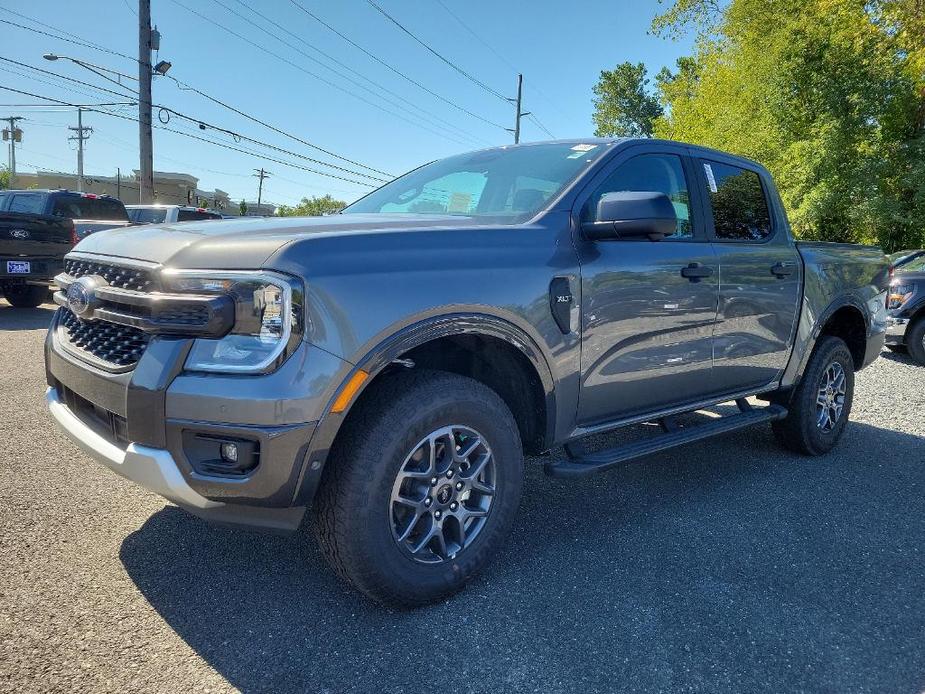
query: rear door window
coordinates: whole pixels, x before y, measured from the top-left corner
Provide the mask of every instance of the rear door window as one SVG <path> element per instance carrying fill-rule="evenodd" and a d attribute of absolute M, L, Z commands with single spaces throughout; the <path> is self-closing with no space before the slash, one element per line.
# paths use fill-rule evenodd
<path fill-rule="evenodd" d="M 130 221 L 122 203 L 112 198 L 85 197 L 77 195 L 64 195 L 56 198 L 54 203 L 53 214 L 74 219 L 83 219 L 117 221 Z"/>
<path fill-rule="evenodd" d="M 772 227 L 769 209 L 760 177 L 756 172 L 729 164 L 709 161 L 702 161 L 713 216 L 715 237 L 722 240 L 743 241 L 761 241 L 771 236 Z"/>
<path fill-rule="evenodd" d="M 219 215 L 205 211 L 191 210 L 184 210 L 182 209 L 178 211 L 178 217 L 177 221 L 185 221 L 204 220 L 217 219 L 221 217 Z"/>
<path fill-rule="evenodd" d="M 13 212 L 32 214 L 43 214 L 45 205 L 45 196 L 41 194 L 34 194 L 26 193 L 24 194 L 12 194 L 11 197 L 8 211 Z"/>

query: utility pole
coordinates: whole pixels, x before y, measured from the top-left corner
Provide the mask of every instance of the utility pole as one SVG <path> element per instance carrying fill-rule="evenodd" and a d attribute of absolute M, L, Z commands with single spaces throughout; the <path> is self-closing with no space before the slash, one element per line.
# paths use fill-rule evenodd
<path fill-rule="evenodd" d="M 140 161 L 139 198 L 141 204 L 149 204 L 153 202 L 154 196 L 151 89 L 152 85 L 151 46 L 151 0 L 139 0 L 138 6 L 139 28 L 139 139 Z"/>
<path fill-rule="evenodd" d="M 117 198 L 121 200 L 121 171 L 120 167 L 117 167 Z"/>
<path fill-rule="evenodd" d="M 22 141 L 22 130 L 16 126 L 16 122 L 23 119 L 23 117 L 7 117 L 3 119 L 9 123 L 9 129 L 4 129 L 3 134 L 3 139 L 9 139 L 9 150 L 10 188 L 15 188 L 16 169 L 15 150 L 15 143 Z"/>
<path fill-rule="evenodd" d="M 522 112 L 522 84 L 523 78 L 522 74 L 518 74 L 517 83 L 517 94 L 516 99 L 509 98 L 508 100 L 515 104 L 515 128 L 506 130 L 514 133 L 514 143 L 518 144 L 520 140 L 521 118 L 530 114 L 530 112 Z"/>
<path fill-rule="evenodd" d="M 69 127 L 68 129 L 73 131 L 77 134 L 67 139 L 78 142 L 77 174 L 78 180 L 77 179 L 78 191 L 83 191 L 84 177 L 84 169 L 83 165 L 84 155 L 84 141 L 89 138 L 89 134 L 85 134 L 85 131 L 89 133 L 93 131 L 92 127 L 84 127 L 82 124 L 82 108 L 78 106 L 78 123 L 77 127 Z"/>
<path fill-rule="evenodd" d="M 260 209 L 262 197 L 262 188 L 264 179 L 272 175 L 268 172 L 267 172 L 262 168 L 253 170 L 257 173 L 252 174 L 259 178 L 258 193 L 257 206 L 257 210 L 258 216 L 260 213 Z"/>

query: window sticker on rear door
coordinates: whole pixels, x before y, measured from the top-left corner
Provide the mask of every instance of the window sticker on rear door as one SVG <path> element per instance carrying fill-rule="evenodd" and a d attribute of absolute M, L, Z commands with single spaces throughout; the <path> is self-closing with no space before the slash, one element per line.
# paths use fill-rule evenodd
<path fill-rule="evenodd" d="M 716 193 L 718 189 L 712 168 L 709 163 L 704 162 L 703 164 L 709 187 L 709 188 L 712 193 Z"/>

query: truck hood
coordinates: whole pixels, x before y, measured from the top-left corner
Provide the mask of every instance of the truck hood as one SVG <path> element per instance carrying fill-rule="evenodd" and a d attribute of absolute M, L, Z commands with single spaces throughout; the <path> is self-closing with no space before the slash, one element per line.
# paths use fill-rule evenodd
<path fill-rule="evenodd" d="M 76 246 L 74 250 L 99 255 L 144 260 L 166 266 L 201 269 L 250 269 L 262 267 L 268 258 L 289 242 L 312 236 L 340 234 L 365 234 L 383 231 L 463 228 L 491 223 L 467 216 L 427 214 L 346 214 L 323 217 L 248 218 L 147 225 L 105 230 L 89 235 Z"/>

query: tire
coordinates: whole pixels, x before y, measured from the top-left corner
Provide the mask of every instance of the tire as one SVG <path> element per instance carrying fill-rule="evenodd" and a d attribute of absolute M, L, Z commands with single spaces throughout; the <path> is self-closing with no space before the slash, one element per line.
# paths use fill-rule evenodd
<path fill-rule="evenodd" d="M 908 328 L 905 337 L 905 342 L 909 355 L 917 362 L 922 365 L 925 365 L 925 317 L 920 317 Z"/>
<path fill-rule="evenodd" d="M 807 455 L 816 456 L 827 453 L 836 445 L 842 434 L 849 418 L 853 400 L 854 382 L 854 362 L 848 347 L 842 339 L 832 336 L 825 336 L 817 343 L 801 381 L 794 391 L 788 407 L 788 416 L 771 424 L 774 435 L 783 446 L 793 451 Z M 826 408 L 829 414 L 824 423 L 820 423 L 820 389 L 830 381 L 833 374 L 839 375 L 843 380 L 843 395 L 840 399 L 841 407 L 833 422 L 831 418 L 834 406 Z M 832 401 L 839 401 L 837 395 Z"/>
<path fill-rule="evenodd" d="M 517 426 L 509 408 L 494 391 L 472 379 L 440 371 L 419 370 L 388 375 L 356 405 L 332 450 L 313 509 L 314 531 L 325 556 L 339 575 L 376 602 L 399 607 L 415 607 L 438 601 L 458 591 L 491 560 L 508 536 L 519 504 L 523 480 L 523 453 Z M 443 532 L 424 542 L 440 516 Z M 406 496 L 421 500 L 413 511 Z M 464 519 L 465 540 L 461 537 L 459 517 Z M 459 451 L 472 453 L 464 463 L 459 457 Z M 415 554 L 412 545 L 424 545 Z M 398 537 L 406 530 L 407 540 Z"/>
<path fill-rule="evenodd" d="M 15 285 L 6 287 L 3 291 L 3 296 L 13 307 L 20 308 L 35 308 L 49 300 L 50 296 L 50 291 L 48 287 L 37 285 Z"/>

